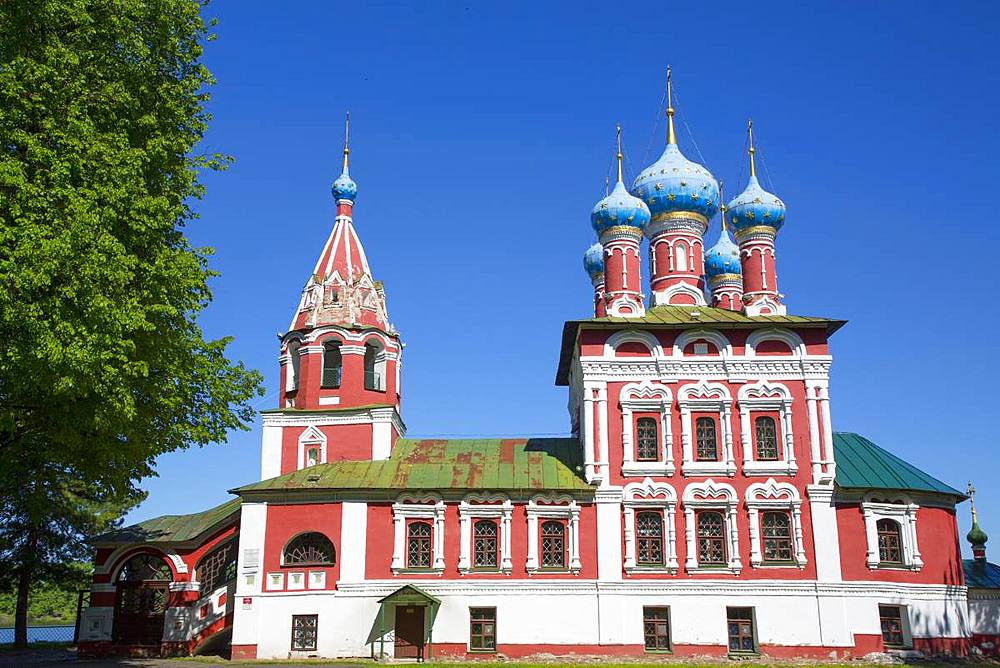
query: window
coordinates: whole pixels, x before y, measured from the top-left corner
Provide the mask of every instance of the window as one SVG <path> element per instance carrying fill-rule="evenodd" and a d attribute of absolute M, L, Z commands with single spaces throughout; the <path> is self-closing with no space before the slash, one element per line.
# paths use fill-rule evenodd
<path fill-rule="evenodd" d="M 236 570 L 237 544 L 236 540 L 230 540 L 226 545 L 219 547 L 205 555 L 198 563 L 195 570 L 196 578 L 201 586 L 201 595 L 206 595 L 236 579 Z"/>
<path fill-rule="evenodd" d="M 769 416 L 760 416 L 755 419 L 755 439 L 756 459 L 762 461 L 774 461 L 778 460 L 777 430 L 774 418 Z"/>
<path fill-rule="evenodd" d="M 323 361 L 323 367 L 321 388 L 339 388 L 341 384 L 342 368 L 342 358 L 341 354 L 340 343 L 335 341 L 328 341 L 324 344 Z"/>
<path fill-rule="evenodd" d="M 643 614 L 644 643 L 646 651 L 670 651 L 669 617 L 669 607 L 643 607 Z"/>
<path fill-rule="evenodd" d="M 300 351 L 301 343 L 297 340 L 292 340 L 288 345 L 288 352 L 290 359 L 291 369 L 290 382 L 286 387 L 287 390 L 295 390 L 299 387 L 300 371 Z"/>
<path fill-rule="evenodd" d="M 425 522 L 411 522 L 407 528 L 407 568 L 431 568 L 431 537 L 432 533 L 431 525 Z"/>
<path fill-rule="evenodd" d="M 473 527 L 473 568 L 487 568 L 491 569 L 499 567 L 498 560 L 498 529 L 496 521 L 485 519 L 474 522 Z"/>
<path fill-rule="evenodd" d="M 291 648 L 294 651 L 317 651 L 318 615 L 292 615 L 292 625 Z"/>
<path fill-rule="evenodd" d="M 385 352 L 380 346 L 370 340 L 369 342 L 365 343 L 364 354 L 364 388 L 367 390 L 380 391 L 384 391 Z"/>
<path fill-rule="evenodd" d="M 663 518 L 661 513 L 656 511 L 643 511 L 636 514 L 637 563 L 641 566 L 664 566 L 663 536 Z"/>
<path fill-rule="evenodd" d="M 902 542 L 899 522 L 889 519 L 880 519 L 876 524 L 878 539 L 879 558 L 881 563 L 886 564 L 902 564 Z"/>
<path fill-rule="evenodd" d="M 688 267 L 686 247 L 683 243 L 678 243 L 675 250 L 675 270 L 681 272 L 687 271 Z"/>
<path fill-rule="evenodd" d="M 714 511 L 701 511 L 696 514 L 697 522 L 698 558 L 699 565 L 723 565 L 727 564 L 725 525 L 723 513 Z"/>
<path fill-rule="evenodd" d="M 657 461 L 659 458 L 656 420 L 648 417 L 642 417 L 637 420 L 636 425 L 637 442 L 636 457 L 636 461 Z"/>
<path fill-rule="evenodd" d="M 728 607 L 727 612 L 728 640 L 728 647 L 730 652 L 752 653 L 756 651 L 754 623 L 754 609 L 747 607 Z"/>
<path fill-rule="evenodd" d="M 715 420 L 710 417 L 700 417 L 696 419 L 696 461 L 718 461 L 718 446 L 716 426 Z"/>
<path fill-rule="evenodd" d="M 117 577 L 117 583 L 133 583 L 153 581 L 172 581 L 172 575 L 169 567 L 163 559 L 153 554 L 139 554 L 132 557 L 124 564 Z"/>
<path fill-rule="evenodd" d="M 307 532 L 294 537 L 284 549 L 282 565 L 287 566 L 317 565 L 332 566 L 335 562 L 335 550 L 330 540 L 322 534 L 317 532 Z"/>
<path fill-rule="evenodd" d="M 553 569 L 565 568 L 566 564 L 565 556 L 566 536 L 566 528 L 564 523 L 557 521 L 545 521 L 541 527 L 541 567 Z"/>
<path fill-rule="evenodd" d="M 903 622 L 903 606 L 889 605 L 879 605 L 879 610 L 882 638 L 886 647 L 900 648 L 906 646 Z"/>
<path fill-rule="evenodd" d="M 496 608 L 491 607 L 485 608 L 470 608 L 470 650 L 476 652 L 496 652 Z"/>
<path fill-rule="evenodd" d="M 321 455 L 321 447 L 317 446 L 307 447 L 305 451 L 306 466 L 314 466 L 320 463 Z"/>
<path fill-rule="evenodd" d="M 763 540 L 763 562 L 789 562 L 793 560 L 793 544 L 791 520 L 788 512 L 778 511 L 766 511 L 761 514 L 761 525 Z"/>

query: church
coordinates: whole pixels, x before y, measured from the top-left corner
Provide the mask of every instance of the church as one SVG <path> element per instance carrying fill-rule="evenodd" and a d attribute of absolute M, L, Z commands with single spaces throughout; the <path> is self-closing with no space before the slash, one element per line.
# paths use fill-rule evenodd
<path fill-rule="evenodd" d="M 831 339 L 845 321 L 790 313 L 777 284 L 775 245 L 786 218 L 786 205 L 757 179 L 752 128 L 749 137 L 749 181 L 727 204 L 711 171 L 684 156 L 678 144 L 668 82 L 666 146 L 661 156 L 625 186 L 619 132 L 617 181 L 590 214 L 596 241 L 583 256 L 594 313 L 565 322 L 555 366 L 555 384 L 568 390 L 567 438 L 407 439 L 401 408 L 403 338 L 387 316 L 387 290 L 373 273 L 353 219 L 358 188 L 350 173 L 346 137 L 342 173 L 332 184 L 337 216 L 306 281 L 278 350 L 281 383 L 278 406 L 262 411 L 261 479 L 230 490 L 233 500 L 196 514 L 161 516 L 93 539 L 95 569 L 90 594 L 80 618 L 80 654 L 177 655 L 218 651 L 235 659 L 333 657 L 389 658 L 579 656 L 751 656 L 844 659 L 889 652 L 907 657 L 996 653 L 1000 638 L 1000 567 L 985 560 L 986 536 L 973 513 L 973 559 L 962 560 L 956 512 L 970 496 L 918 469 L 857 433 L 835 430 L 830 403 Z"/>

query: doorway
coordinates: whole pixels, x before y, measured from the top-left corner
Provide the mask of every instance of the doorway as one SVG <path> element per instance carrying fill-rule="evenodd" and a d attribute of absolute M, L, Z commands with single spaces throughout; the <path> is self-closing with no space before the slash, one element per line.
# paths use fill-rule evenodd
<path fill-rule="evenodd" d="M 395 610 L 395 635 L 394 658 L 414 658 L 418 660 L 423 660 L 425 607 L 413 605 L 398 605 Z"/>

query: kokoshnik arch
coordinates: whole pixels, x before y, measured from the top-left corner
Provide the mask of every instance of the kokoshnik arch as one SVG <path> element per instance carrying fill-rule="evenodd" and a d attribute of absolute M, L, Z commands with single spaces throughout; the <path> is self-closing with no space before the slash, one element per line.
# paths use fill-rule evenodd
<path fill-rule="evenodd" d="M 749 184 L 725 207 L 713 174 L 680 153 L 669 94 L 667 148 L 627 189 L 622 178 L 620 132 L 617 183 L 590 215 L 597 240 L 583 259 L 594 289 L 594 316 L 565 323 L 555 383 L 568 388 L 571 438 L 407 440 L 400 410 L 401 338 L 387 317 L 385 290 L 373 275 L 353 221 L 357 187 L 349 173 L 346 137 L 342 173 L 332 184 L 337 217 L 280 342 L 281 387 L 278 408 L 263 411 L 261 480 L 232 490 L 235 499 L 199 514 L 160 517 L 94 539 L 96 572 L 80 628 L 82 653 L 188 653 L 215 644 L 238 658 L 368 656 L 427 657 L 483 653 L 633 655 L 649 653 L 846 657 L 884 650 L 959 655 L 1000 644 L 1000 569 L 985 560 L 985 534 L 974 526 L 975 559 L 962 562 L 955 506 L 968 497 L 856 434 L 834 431 L 830 409 L 828 340 L 844 321 L 789 315 L 776 281 L 775 240 L 785 221 L 785 203 L 762 188 L 756 176 L 751 134 Z M 720 211 L 720 240 L 706 251 L 703 237 Z M 641 280 L 642 237 L 648 239 L 649 284 Z"/>

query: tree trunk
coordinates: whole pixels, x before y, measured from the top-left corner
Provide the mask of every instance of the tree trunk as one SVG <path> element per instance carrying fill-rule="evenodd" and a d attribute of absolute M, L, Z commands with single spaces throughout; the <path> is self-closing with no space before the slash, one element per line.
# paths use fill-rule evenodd
<path fill-rule="evenodd" d="M 28 533 L 28 537 L 23 551 L 19 568 L 15 616 L 15 629 L 14 646 L 20 648 L 27 647 L 28 643 L 27 629 L 29 594 L 34 568 L 34 562 L 38 539 L 38 533 L 35 527 L 31 526 Z"/>

